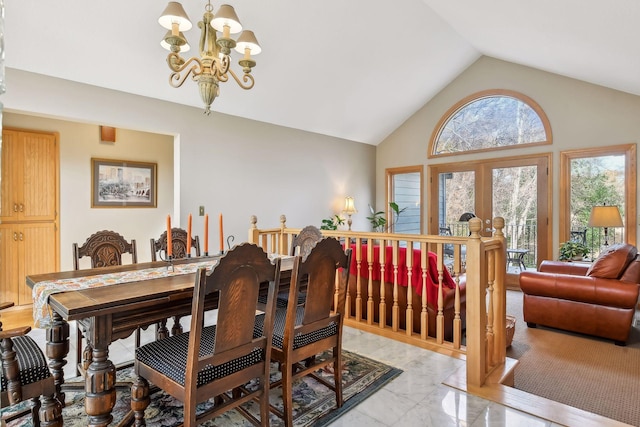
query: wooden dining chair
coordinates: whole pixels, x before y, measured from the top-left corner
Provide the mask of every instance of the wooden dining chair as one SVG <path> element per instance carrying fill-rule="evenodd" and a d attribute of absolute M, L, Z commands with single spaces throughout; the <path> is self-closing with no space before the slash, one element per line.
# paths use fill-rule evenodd
<path fill-rule="evenodd" d="M 188 234 L 186 230 L 179 228 L 171 228 L 172 246 L 172 255 L 173 259 L 182 259 L 187 257 L 187 240 Z M 167 232 L 165 231 L 160 236 L 158 240 L 150 238 L 151 252 L 151 260 L 156 262 L 158 258 L 166 260 L 167 242 Z M 158 323 L 156 327 L 156 339 L 163 339 L 169 336 L 169 332 L 166 326 L 167 320 Z M 174 321 L 171 331 L 172 335 L 176 335 L 183 332 L 183 328 L 180 322 L 180 316 L 173 316 Z M 191 236 L 190 246 L 198 257 L 201 255 L 199 237 L 197 236 Z"/>
<path fill-rule="evenodd" d="M 199 269 L 196 275 L 191 315 L 191 331 L 147 344 L 136 350 L 134 367 L 137 378 L 131 388 L 131 408 L 134 412 L 135 426 L 145 426 L 144 412 L 150 402 L 149 391 L 149 381 L 184 403 L 184 427 L 194 426 L 231 409 L 235 408 L 255 425 L 267 426 L 269 422 L 269 381 L 273 318 L 275 310 L 276 289 L 279 284 L 280 262 L 279 258 L 272 264 L 267 255 L 261 248 L 253 244 L 246 243 L 237 246 L 227 252 L 209 274 L 204 268 Z M 204 326 L 204 312 L 215 307 L 205 307 L 205 299 L 218 296 L 217 325 Z M 263 314 L 256 316 L 259 291 L 262 283 L 268 283 L 268 302 Z M 241 405 L 252 400 L 260 400 L 260 417 L 259 421 Z M 209 411 L 196 416 L 196 404 L 216 397 L 216 403 Z M 257 331 L 255 327 L 258 318 L 266 326 Z M 255 379 L 259 379 L 251 390 L 246 384 Z"/>
<path fill-rule="evenodd" d="M 26 335 L 31 329 L 30 325 L 9 330 L 3 330 L 0 321 L 0 407 L 4 408 L 15 405 L 30 399 L 31 407 L 26 411 L 19 411 L 2 419 L 2 425 L 24 416 L 27 412 L 31 412 L 32 424 L 37 427 L 42 423 L 44 426 L 63 427 L 62 406 L 54 397 L 56 391 L 54 381 L 43 353 L 34 340 Z M 0 311 L 14 305 L 9 302 L 2 302 L 0 306 Z"/>
<path fill-rule="evenodd" d="M 89 257 L 91 262 L 91 268 L 97 268 L 111 266 L 122 265 L 123 254 L 130 254 L 132 264 L 137 264 L 137 251 L 135 238 L 129 242 L 123 236 L 116 232 L 107 230 L 102 230 L 91 235 L 81 246 L 76 243 L 72 244 L 74 270 L 80 270 L 80 258 Z M 77 343 L 76 350 L 77 356 L 76 375 L 80 375 L 79 365 L 81 365 L 85 371 L 91 362 L 92 355 L 88 345 L 83 347 L 84 330 L 78 321 L 77 334 Z M 135 346 L 138 347 L 140 343 L 140 329 L 137 328 L 135 338 Z"/>
<path fill-rule="evenodd" d="M 286 309 L 279 308 L 276 312 L 273 334 L 273 344 L 271 358 L 279 363 L 282 374 L 282 379 L 271 384 L 271 388 L 281 386 L 284 406 L 282 412 L 271 406 L 272 412 L 284 419 L 286 426 L 293 426 L 292 384 L 295 379 L 309 375 L 334 391 L 336 395 L 337 406 L 341 407 L 343 403 L 342 390 L 342 371 L 339 367 L 342 363 L 342 334 L 345 306 L 346 291 L 348 283 L 351 249 L 344 250 L 339 241 L 333 238 L 324 238 L 318 242 L 304 258 L 295 257 L 289 292 L 289 301 L 297 301 L 302 283 L 306 283 L 307 288 L 305 301 L 299 305 L 289 304 Z M 315 374 L 318 369 L 331 365 L 339 368 L 333 369 L 334 377 L 334 384 Z M 325 358 L 313 357 L 328 350 L 329 356 Z"/>
<path fill-rule="evenodd" d="M 172 242 L 172 253 L 173 259 L 181 259 L 187 257 L 187 231 L 180 228 L 172 228 L 171 232 Z M 151 250 L 151 260 L 155 261 L 159 258 L 166 259 L 167 241 L 167 232 L 164 231 L 157 240 L 150 238 Z M 192 236 L 191 239 L 190 246 L 194 251 L 196 256 L 201 256 L 199 236 Z"/>
<path fill-rule="evenodd" d="M 291 246 L 290 255 L 305 257 L 315 245 L 315 244 L 323 238 L 322 232 L 315 226 L 310 225 L 305 227 L 293 238 Z M 283 292 L 278 294 L 277 299 L 277 306 L 280 308 L 286 308 L 289 300 L 289 292 Z M 299 304 L 303 303 L 306 295 L 306 283 L 303 283 L 299 292 L 297 303 Z M 262 303 L 266 303 L 266 295 L 261 295 L 260 300 Z"/>

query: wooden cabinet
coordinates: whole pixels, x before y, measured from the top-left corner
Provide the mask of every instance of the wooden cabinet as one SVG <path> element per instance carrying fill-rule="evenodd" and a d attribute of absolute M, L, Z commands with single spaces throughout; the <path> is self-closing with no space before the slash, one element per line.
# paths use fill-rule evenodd
<path fill-rule="evenodd" d="M 13 221 L 56 221 L 57 194 L 58 156 L 57 138 L 55 134 L 36 133 L 8 130 L 2 130 L 2 169 L 1 177 L 2 195 L 0 203 L 0 222 Z"/>
<path fill-rule="evenodd" d="M 0 177 L 0 301 L 11 301 L 18 305 L 31 304 L 31 290 L 25 285 L 25 275 L 57 271 L 59 267 L 59 229 L 58 225 L 59 193 L 58 170 L 59 166 L 58 134 L 8 129 L 3 129 L 2 133 Z"/>
<path fill-rule="evenodd" d="M 28 304 L 32 303 L 31 289 L 26 286 L 25 277 L 29 275 L 52 272 L 57 270 L 56 228 L 53 222 L 13 224 L 0 224 L 0 301 L 12 301 L 18 305 Z"/>

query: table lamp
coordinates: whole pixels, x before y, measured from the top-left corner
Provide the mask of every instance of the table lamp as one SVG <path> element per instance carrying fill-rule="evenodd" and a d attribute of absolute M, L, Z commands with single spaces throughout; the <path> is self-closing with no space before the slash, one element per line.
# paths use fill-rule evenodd
<path fill-rule="evenodd" d="M 623 222 L 619 210 L 617 206 L 610 206 L 604 205 L 602 206 L 594 206 L 593 205 L 588 223 L 588 227 L 603 227 L 605 239 L 603 246 L 608 246 L 608 227 L 623 227 Z"/>
<path fill-rule="evenodd" d="M 348 195 L 345 199 L 345 205 L 343 211 L 343 213 L 348 215 L 348 230 L 351 231 L 351 227 L 352 223 L 351 215 L 357 213 L 354 202 L 354 198 Z"/>

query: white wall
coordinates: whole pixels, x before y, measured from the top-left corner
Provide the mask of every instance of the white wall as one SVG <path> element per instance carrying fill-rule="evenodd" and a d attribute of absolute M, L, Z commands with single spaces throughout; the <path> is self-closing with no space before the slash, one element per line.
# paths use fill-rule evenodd
<path fill-rule="evenodd" d="M 340 211 L 346 194 L 353 196 L 360 212 L 353 217 L 353 229 L 370 230 L 365 218 L 367 203 L 374 203 L 375 147 L 368 145 L 216 113 L 208 117 L 199 109 L 11 69 L 6 69 L 7 92 L 0 98 L 7 112 L 56 119 L 88 125 L 77 132 L 91 134 L 98 124 L 138 131 L 168 135 L 174 138 L 174 185 L 159 186 L 159 201 L 174 199 L 174 210 L 163 203 L 155 210 L 141 210 L 139 217 L 113 225 L 114 229 L 125 230 L 129 227 L 150 227 L 155 231 L 142 240 L 141 247 L 164 228 L 164 219 L 168 213 L 173 213 L 175 223 L 186 228 L 187 214 L 194 213 L 194 234 L 203 228 L 203 218 L 197 216 L 197 207 L 203 204 L 210 215 L 210 251 L 217 249 L 218 236 L 217 219 L 219 212 L 224 214 L 225 234 L 235 235 L 235 243 L 246 241 L 250 215 L 257 214 L 259 227 L 279 226 L 279 216 L 285 213 L 290 227 L 301 227 L 311 224 L 319 226 L 322 219 Z M 61 207 L 61 269 L 70 269 L 72 233 L 71 227 L 93 228 L 97 225 L 113 223 L 106 210 L 91 210 L 92 219 L 76 215 L 74 204 L 90 203 L 86 194 L 75 196 L 62 187 L 64 203 Z M 91 154 L 87 152 L 74 157 L 66 147 L 60 154 L 67 186 L 77 169 L 86 170 Z M 147 159 L 143 152 L 135 150 L 130 152 L 126 149 L 117 157 Z M 197 97 L 196 87 L 175 90 L 192 90 Z"/>
<path fill-rule="evenodd" d="M 552 153 L 553 159 L 552 175 L 553 181 L 552 205 L 553 209 L 553 253 L 557 253 L 560 190 L 559 185 L 560 152 L 573 149 L 635 143 L 640 139 L 640 97 L 539 70 L 487 57 L 481 57 L 379 145 L 377 150 L 376 183 L 376 195 L 378 200 L 385 200 L 385 169 L 391 167 L 406 166 L 422 164 L 426 166 L 432 164 L 539 153 Z M 510 89 L 527 95 L 539 104 L 549 119 L 553 136 L 553 144 L 541 146 L 472 154 L 436 159 L 427 159 L 428 143 L 435 126 L 448 109 L 467 96 L 487 89 Z M 425 228 L 429 216 L 425 215 Z"/>

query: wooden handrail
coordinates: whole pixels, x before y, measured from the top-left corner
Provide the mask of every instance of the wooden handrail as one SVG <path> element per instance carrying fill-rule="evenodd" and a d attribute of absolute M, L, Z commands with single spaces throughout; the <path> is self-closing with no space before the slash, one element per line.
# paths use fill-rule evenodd
<path fill-rule="evenodd" d="M 349 286 L 354 292 L 347 292 L 345 325 L 460 357 L 467 357 L 467 385 L 482 386 L 492 372 L 506 363 L 506 246 L 503 232 L 504 220 L 498 217 L 493 220 L 494 235 L 490 237 L 479 236 L 483 226 L 480 219 L 474 218 L 469 221 L 470 236 L 466 237 L 330 230 L 321 230 L 323 235 L 339 239 L 347 247 L 353 247 L 351 280 L 355 280 L 355 286 Z M 281 215 L 279 227 L 258 229 L 256 216 L 250 217 L 249 242 L 257 244 L 270 253 L 292 254 L 290 244 L 302 228 L 287 228 L 285 215 Z M 435 272 L 429 261 L 428 251 L 436 255 Z M 429 329 L 435 330 L 435 336 L 429 336 Z M 414 331 L 415 321 L 420 325 Z M 466 316 L 466 330 L 463 325 Z M 465 279 L 464 289 L 461 284 Z"/>

